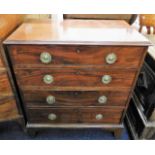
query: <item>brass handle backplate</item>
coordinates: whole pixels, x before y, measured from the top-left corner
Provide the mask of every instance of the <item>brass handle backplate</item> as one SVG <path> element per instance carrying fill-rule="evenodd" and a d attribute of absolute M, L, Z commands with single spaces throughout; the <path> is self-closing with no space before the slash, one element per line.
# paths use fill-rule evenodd
<path fill-rule="evenodd" d="M 98 99 L 98 102 L 101 104 L 106 104 L 107 100 L 107 97 L 103 95 L 104 96 L 100 96 Z"/>
<path fill-rule="evenodd" d="M 49 95 L 48 97 L 47 95 L 46 102 L 49 104 L 54 104 L 55 102 L 55 97 L 51 95 Z"/>
<path fill-rule="evenodd" d="M 117 60 L 117 55 L 115 53 L 111 53 L 107 55 L 106 58 L 106 63 L 109 64 L 114 64 Z"/>
<path fill-rule="evenodd" d="M 112 79 L 113 78 L 109 75 L 105 75 L 103 76 L 102 77 L 102 82 L 103 84 L 107 84 L 111 83 Z"/>
<path fill-rule="evenodd" d="M 40 59 L 42 63 L 47 64 L 51 62 L 52 61 L 52 57 L 50 53 L 46 52 L 42 52 L 40 56 Z"/>
<path fill-rule="evenodd" d="M 52 113 L 48 115 L 48 119 L 51 120 L 56 120 L 57 118 L 56 114 Z"/>
<path fill-rule="evenodd" d="M 103 119 L 103 115 L 101 114 L 97 114 L 96 116 L 96 120 L 99 120 Z"/>
<path fill-rule="evenodd" d="M 43 78 L 44 83 L 47 84 L 51 84 L 54 80 L 53 76 L 49 75 L 45 75 Z"/>

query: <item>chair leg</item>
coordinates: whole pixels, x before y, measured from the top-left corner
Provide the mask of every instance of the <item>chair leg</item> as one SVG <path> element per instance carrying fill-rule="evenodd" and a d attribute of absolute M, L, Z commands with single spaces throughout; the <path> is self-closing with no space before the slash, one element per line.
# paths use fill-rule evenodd
<path fill-rule="evenodd" d="M 139 32 L 143 32 L 142 31 L 143 26 L 140 26 L 139 31 Z"/>
<path fill-rule="evenodd" d="M 147 28 L 147 34 L 151 34 L 151 27 L 149 26 L 145 27 Z"/>
<path fill-rule="evenodd" d="M 155 25 L 153 28 L 153 34 L 155 34 Z"/>

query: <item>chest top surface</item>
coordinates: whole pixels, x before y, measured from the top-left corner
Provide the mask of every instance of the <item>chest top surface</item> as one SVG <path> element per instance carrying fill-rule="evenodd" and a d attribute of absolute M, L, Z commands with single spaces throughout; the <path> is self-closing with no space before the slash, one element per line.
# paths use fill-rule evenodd
<path fill-rule="evenodd" d="M 118 21 L 110 20 L 64 20 L 63 22 L 49 21 L 31 21 L 23 23 L 22 25 L 7 38 L 4 43 L 7 44 L 80 44 L 87 45 L 91 44 L 100 45 L 137 45 L 142 46 L 146 45 L 146 46 L 150 45 L 150 42 L 136 30 L 128 25 L 125 21 L 117 20 Z"/>

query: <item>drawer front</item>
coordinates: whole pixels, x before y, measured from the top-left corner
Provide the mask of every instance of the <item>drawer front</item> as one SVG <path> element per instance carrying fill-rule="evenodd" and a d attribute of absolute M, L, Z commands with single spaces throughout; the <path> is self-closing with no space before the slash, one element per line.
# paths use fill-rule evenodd
<path fill-rule="evenodd" d="M 9 96 L 13 95 L 9 80 L 7 75 L 6 72 L 0 72 L 0 96 Z"/>
<path fill-rule="evenodd" d="M 139 65 L 139 63 L 142 58 L 144 51 L 144 47 L 129 47 L 120 46 L 122 47 L 94 46 L 73 46 L 61 45 L 57 46 L 51 45 L 44 46 L 36 45 L 14 45 L 9 47 L 10 51 L 10 54 L 12 58 L 13 64 L 18 65 L 18 67 L 22 66 L 29 66 L 34 67 L 38 66 L 41 67 L 57 65 L 101 65 L 113 67 L 122 67 L 137 68 Z M 116 54 L 116 59 L 117 59 L 114 63 L 114 64 L 109 65 L 106 60 L 107 56 L 112 53 Z M 50 61 L 48 63 L 44 63 L 40 60 L 43 53 L 48 53 L 48 54 L 45 61 L 47 62 L 48 58 L 50 57 Z M 43 60 L 45 59 L 42 56 Z"/>
<path fill-rule="evenodd" d="M 71 87 L 73 88 L 77 86 L 84 87 L 111 87 L 119 87 L 119 88 L 123 87 L 130 88 L 132 84 L 135 77 L 135 71 L 115 71 L 117 70 L 111 71 L 102 69 L 98 70 L 90 69 L 81 69 L 77 70 L 73 69 L 59 69 L 55 68 L 57 69 L 37 69 L 29 70 L 31 69 L 20 70 L 16 70 L 15 73 L 16 73 L 18 82 L 20 86 L 36 86 L 48 88 L 53 89 L 51 88 L 58 87 Z M 105 80 L 110 82 L 108 84 L 106 83 L 105 85 Z M 109 76 L 107 78 L 106 74 L 107 75 Z"/>
<path fill-rule="evenodd" d="M 50 108 L 34 109 L 30 108 L 32 109 L 28 109 L 27 114 L 28 112 L 28 122 L 35 123 L 120 123 L 120 120 L 122 115 L 123 109 L 121 108 L 114 109 L 112 108 L 79 108 L 81 109 L 73 108 Z"/>
<path fill-rule="evenodd" d="M 129 92 L 119 92 L 121 91 L 116 92 L 104 91 L 102 92 L 92 91 L 51 91 L 24 91 L 23 95 L 25 103 L 26 103 L 28 107 L 42 106 L 46 107 L 61 106 L 125 106 L 126 102 L 128 98 Z"/>
<path fill-rule="evenodd" d="M 11 98 L 12 99 L 0 100 L 0 121 L 14 119 L 18 117 L 19 117 L 19 116 L 16 104 L 15 99 Z"/>

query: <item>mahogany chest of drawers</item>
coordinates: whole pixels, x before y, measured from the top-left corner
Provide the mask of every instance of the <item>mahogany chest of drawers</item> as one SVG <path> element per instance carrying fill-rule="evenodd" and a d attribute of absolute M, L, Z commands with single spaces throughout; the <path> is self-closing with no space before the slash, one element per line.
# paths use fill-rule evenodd
<path fill-rule="evenodd" d="M 27 123 L 26 127 L 29 129 L 50 128 L 56 127 L 57 128 L 105 128 L 114 131 L 115 135 L 118 135 L 123 127 L 122 122 L 127 109 L 129 100 L 145 55 L 149 42 L 135 30 L 123 21 L 68 20 L 66 20 L 61 23 L 48 21 L 44 22 L 30 22 L 22 24 L 5 42 L 7 50 L 6 52 L 10 61 L 10 66 L 22 100 L 22 106 L 24 106 Z"/>

